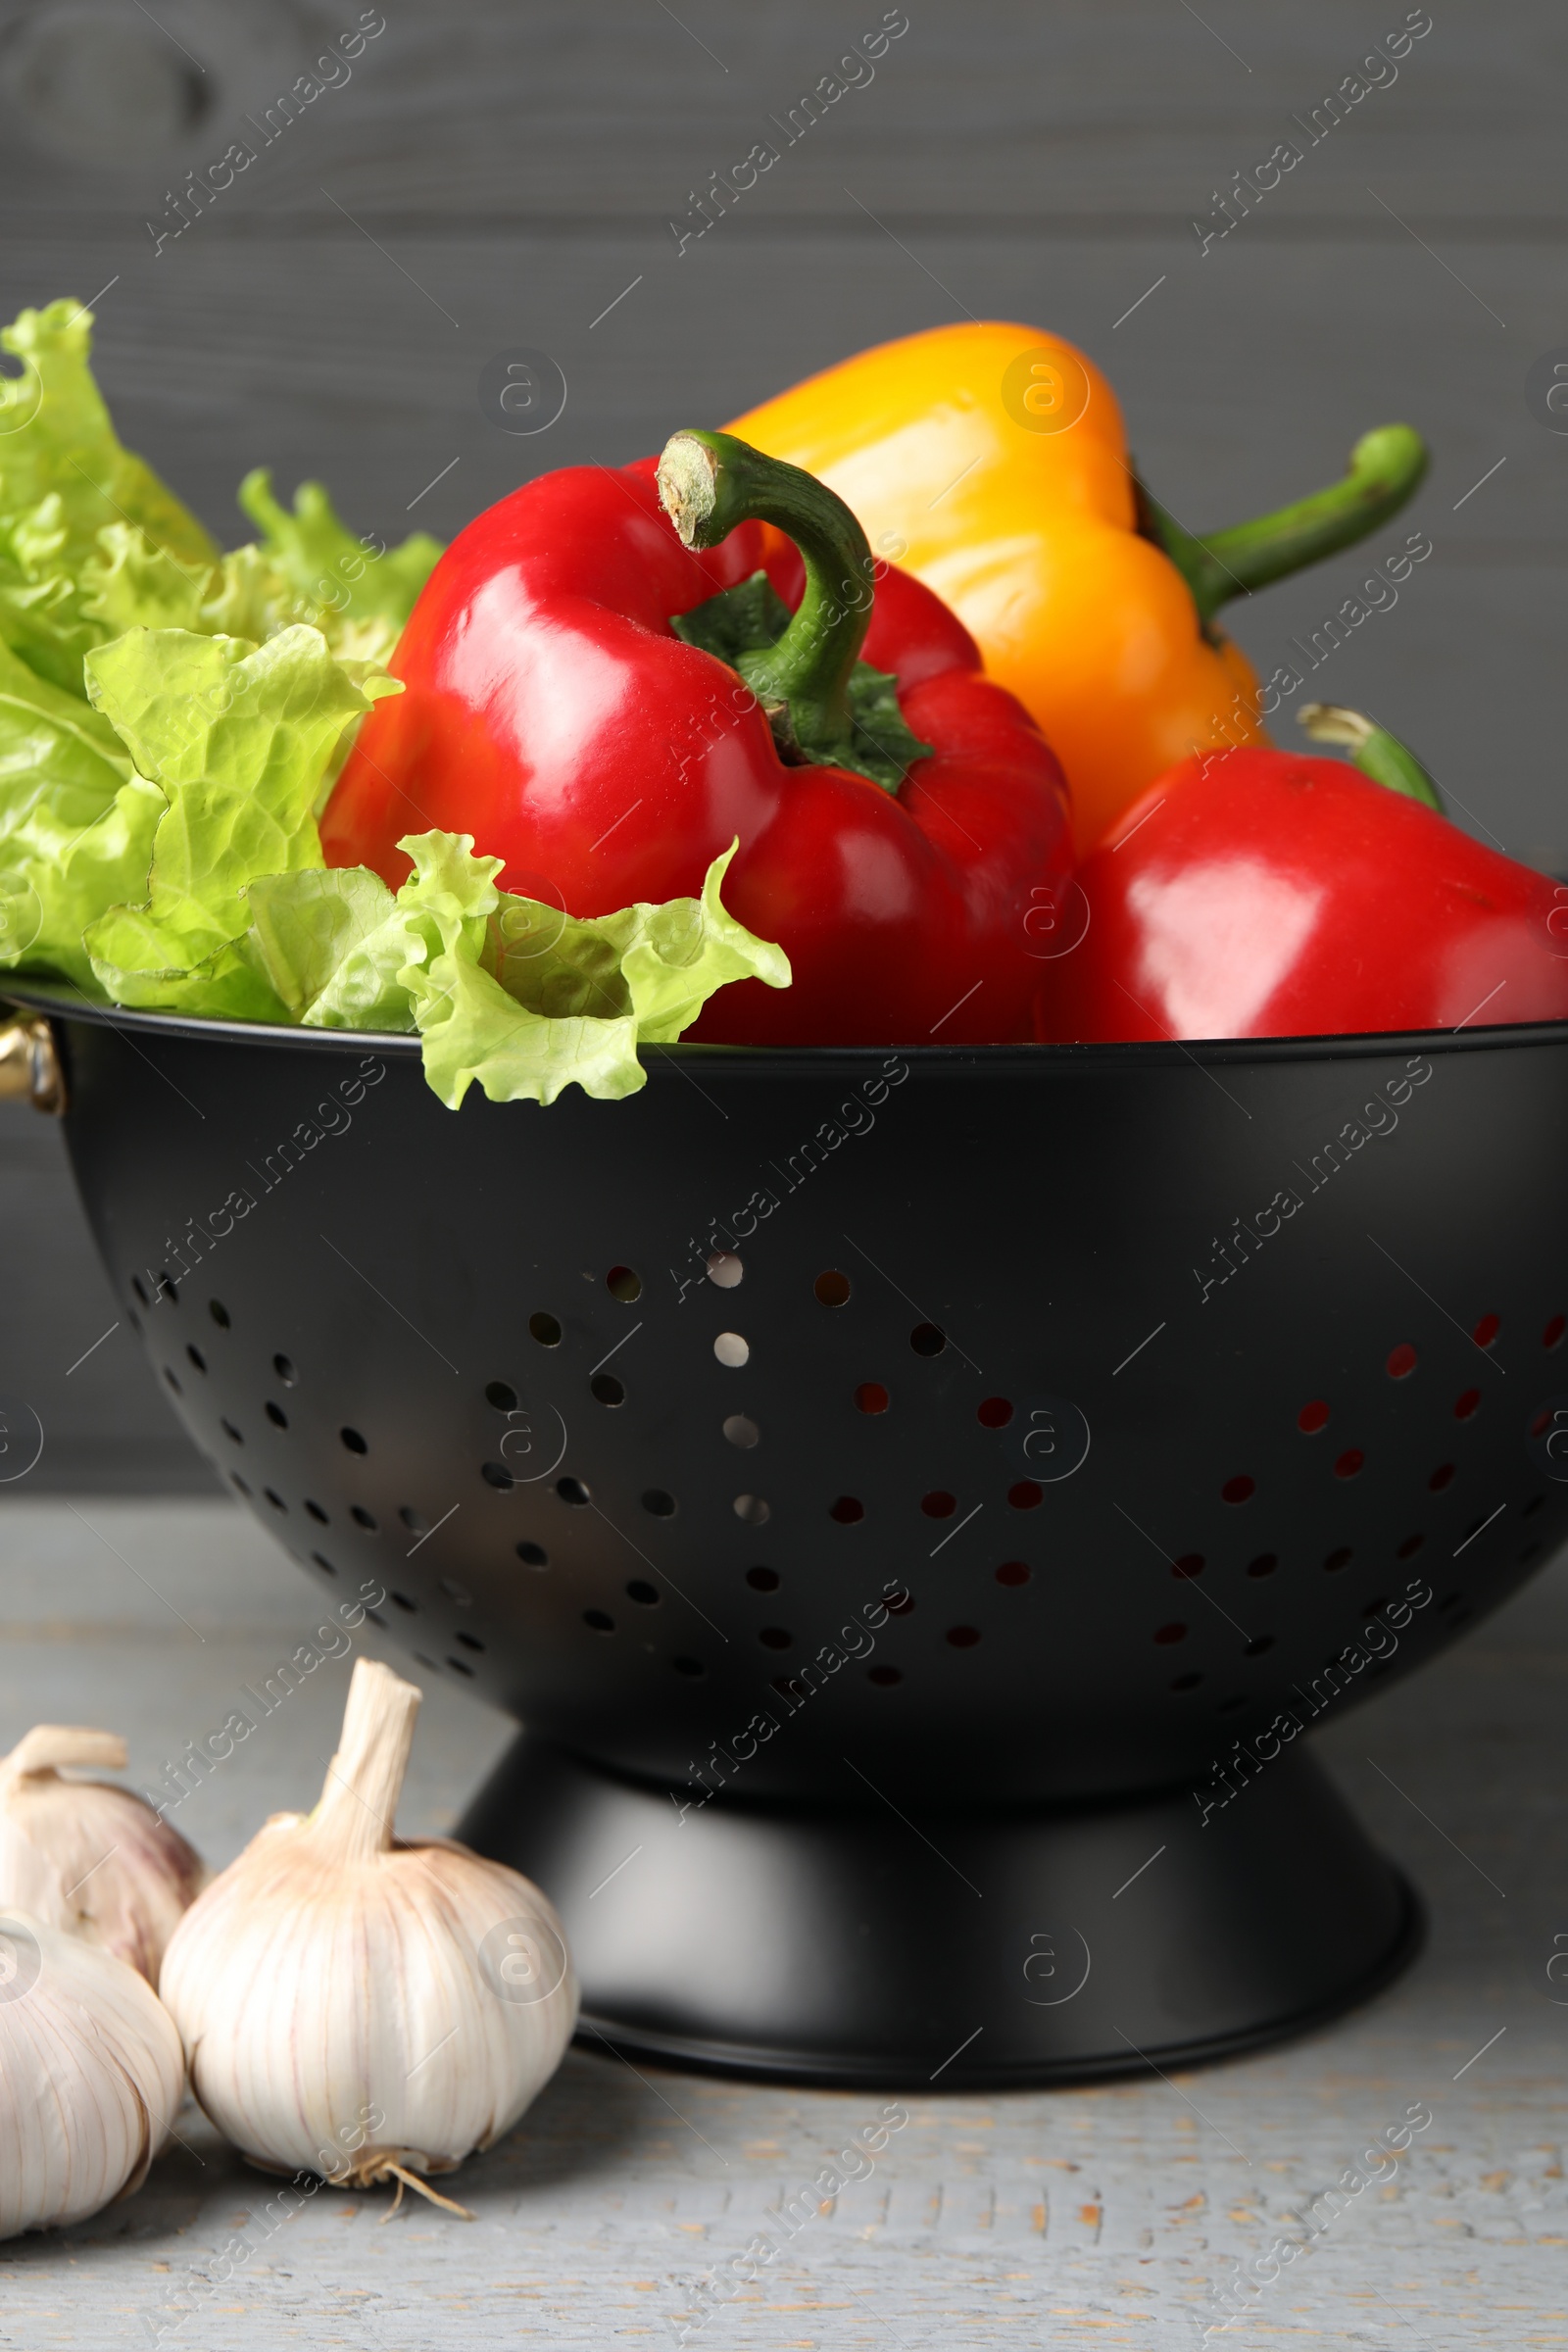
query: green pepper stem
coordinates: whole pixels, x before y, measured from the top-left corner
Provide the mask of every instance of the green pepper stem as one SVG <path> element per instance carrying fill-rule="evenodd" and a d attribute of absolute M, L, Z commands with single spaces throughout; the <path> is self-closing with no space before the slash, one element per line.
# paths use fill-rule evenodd
<path fill-rule="evenodd" d="M 1430 457 L 1422 437 L 1409 425 L 1390 424 L 1365 433 L 1351 451 L 1348 471 L 1341 481 L 1265 515 L 1201 536 L 1190 534 L 1140 484 L 1141 525 L 1184 574 L 1205 626 L 1225 603 L 1351 546 L 1397 512 L 1415 491 L 1427 469 Z"/>
<path fill-rule="evenodd" d="M 740 671 L 770 715 L 787 710 L 787 734 L 804 758 L 830 761 L 850 749 L 854 738 L 849 684 L 869 625 L 873 601 L 873 564 L 866 537 L 849 508 L 813 476 L 722 432 L 685 429 L 669 438 L 656 476 L 661 502 L 686 547 L 715 547 L 743 520 L 763 520 L 783 530 L 798 546 L 807 571 L 804 595 L 784 633 L 772 646 L 744 656 Z"/>
<path fill-rule="evenodd" d="M 1298 720 L 1313 741 L 1343 746 L 1350 751 L 1353 764 L 1376 783 L 1444 814 L 1443 803 L 1436 784 L 1413 754 L 1400 740 L 1359 711 L 1341 707 L 1309 702 L 1298 710 Z"/>

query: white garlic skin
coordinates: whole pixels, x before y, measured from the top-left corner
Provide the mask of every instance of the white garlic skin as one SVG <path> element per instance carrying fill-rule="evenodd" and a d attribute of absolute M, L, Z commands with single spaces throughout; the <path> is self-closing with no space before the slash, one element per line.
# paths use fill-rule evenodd
<path fill-rule="evenodd" d="M 36 1726 L 0 1763 L 0 1906 L 15 1906 L 96 1944 L 140 1972 L 156 1989 L 165 1946 L 206 1876 L 205 1867 L 189 1843 L 137 1793 L 106 1783 L 64 1779 L 57 1766 L 125 1768 L 125 1746 L 117 1736 L 79 1727 Z"/>
<path fill-rule="evenodd" d="M 193 2091 L 215 2126 L 250 2158 L 282 2171 L 312 2170 L 347 2184 L 373 2177 L 377 2159 L 389 2157 L 416 2173 L 445 2173 L 509 2131 L 558 2066 L 576 2025 L 577 1987 L 570 1972 L 546 1999 L 515 2002 L 493 1989 L 477 1951 L 487 1932 L 505 1922 L 526 1921 L 541 1958 L 565 1951 L 553 1908 L 528 1881 L 453 1843 L 397 1844 L 371 1862 L 316 1861 L 302 1846 L 303 1816 L 278 1816 L 188 1911 L 166 1955 L 161 1990 L 190 2056 Z"/>
<path fill-rule="evenodd" d="M 109 1953 L 38 1919 L 9 1909 L 0 1915 L 0 2238 L 81 2220 L 138 2187 L 165 2141 L 184 2089 L 184 2061 L 175 2026 L 141 1975 Z"/>
<path fill-rule="evenodd" d="M 389 1831 L 419 1693 L 381 1665 L 358 1661 L 342 1741 L 315 1814 L 276 1816 L 187 1911 L 167 1951 L 160 1989 L 186 2045 L 195 2096 L 218 2129 L 256 2163 L 282 2171 L 309 2170 L 346 2187 L 384 2179 L 392 2163 L 418 2174 L 447 2172 L 508 2132 L 556 2070 L 574 2031 L 579 1995 L 559 1921 L 547 1898 L 528 1880 L 451 1841 L 393 1842 Z M 401 1722 L 355 1732 L 352 1719 L 363 1705 L 390 1705 Z"/>

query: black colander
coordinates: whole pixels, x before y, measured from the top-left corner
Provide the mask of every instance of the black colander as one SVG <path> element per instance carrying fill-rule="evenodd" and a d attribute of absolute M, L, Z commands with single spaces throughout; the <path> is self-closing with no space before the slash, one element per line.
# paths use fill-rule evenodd
<path fill-rule="evenodd" d="M 464 1832 L 539 1880 L 564 1914 L 583 1981 L 586 2031 L 665 2057 L 850 2082 L 1023 2083 L 1193 2059 L 1269 2039 L 1362 1997 L 1415 1948 L 1417 1906 L 1306 1754 L 1304 1733 L 1454 1640 L 1568 1533 L 1555 1447 L 1568 1287 L 1568 1024 L 1387 1038 L 1083 1049 L 661 1050 L 632 1101 L 442 1109 L 409 1042 L 88 1011 L 34 988 L 13 993 L 52 1020 L 70 1086 L 65 1128 L 85 1205 L 119 1298 L 197 1445 L 325 1593 L 379 1585 L 377 1615 L 423 1665 L 513 1712 L 528 1727 Z"/>

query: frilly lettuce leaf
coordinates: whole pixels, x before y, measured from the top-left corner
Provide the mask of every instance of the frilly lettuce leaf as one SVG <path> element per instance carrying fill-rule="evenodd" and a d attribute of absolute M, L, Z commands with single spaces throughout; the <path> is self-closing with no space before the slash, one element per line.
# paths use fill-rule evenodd
<path fill-rule="evenodd" d="M 391 550 L 372 535 L 357 538 L 340 521 L 322 485 L 306 481 L 296 489 L 292 514 L 273 496 L 270 470 L 258 467 L 243 479 L 237 501 L 259 529 L 258 552 L 300 600 L 361 626 L 378 621 L 389 626 L 395 639 L 443 549 L 441 543 L 421 531 Z"/>
<path fill-rule="evenodd" d="M 0 345 L 22 364 L 19 376 L 0 375 L 0 639 L 48 682 L 81 696 L 85 654 L 131 628 L 172 628 L 263 641 L 299 622 L 319 628 L 334 653 L 383 667 L 442 546 L 418 532 L 396 548 L 346 531 L 319 483 L 301 484 L 292 514 L 274 499 L 266 470 L 253 471 L 240 487 L 240 505 L 262 532 L 260 542 L 222 556 L 201 524 L 117 437 L 89 368 L 92 313 L 62 300 L 0 328 Z"/>
<path fill-rule="evenodd" d="M 425 886 L 441 860 L 443 889 L 430 889 L 421 906 L 442 932 L 439 953 L 408 964 L 399 976 L 413 999 L 427 1079 L 441 1100 L 455 1109 L 475 1080 L 490 1100 L 553 1102 L 569 1082 L 602 1099 L 620 1099 L 647 1084 L 637 1044 L 674 1041 L 716 990 L 733 980 L 754 976 L 776 988 L 790 985 L 790 966 L 781 949 L 755 937 L 723 908 L 719 890 L 737 844 L 710 865 L 701 898 L 633 906 L 602 918 L 573 918 L 545 904 L 497 892 L 489 878 L 498 861 L 472 858 L 469 836 L 454 837 L 467 862 L 467 887 L 461 883 L 451 835 L 407 836 L 399 845 L 416 862 L 416 881 Z"/>
<path fill-rule="evenodd" d="M 119 1003 L 219 1010 L 203 1002 L 203 990 L 223 983 L 221 1010 L 237 1017 L 279 1017 L 279 1004 L 249 961 L 224 955 L 251 927 L 247 888 L 256 879 L 323 864 L 313 810 L 321 776 L 344 727 L 399 683 L 376 673 L 356 684 L 315 629 L 297 624 L 259 648 L 245 640 L 174 630 L 132 630 L 87 658 L 87 679 L 93 706 L 108 717 L 143 776 L 159 787 L 168 805 L 155 832 L 145 902 L 112 906 L 87 927 L 86 945 L 98 982 Z"/>
<path fill-rule="evenodd" d="M 40 310 L 24 310 L 11 325 L 0 328 L 0 346 L 22 364 L 21 375 L 8 379 L 0 418 L 0 500 L 7 514 L 33 509 L 47 497 L 55 496 L 72 570 L 93 550 L 101 527 L 126 521 L 191 566 L 211 565 L 219 552 L 201 524 L 140 459 L 121 445 L 89 367 L 92 313 L 79 304 L 61 299 Z"/>
<path fill-rule="evenodd" d="M 114 631 L 88 610 L 93 590 L 88 570 L 99 559 L 98 534 L 107 527 L 128 529 L 200 580 L 218 561 L 220 553 L 202 526 L 143 463 L 121 445 L 89 368 L 91 314 L 78 304 L 60 300 L 41 310 L 24 310 L 12 325 L 0 328 L 0 346 L 22 365 L 20 374 L 0 379 L 0 637 L 48 682 L 79 695 L 83 653 Z"/>
<path fill-rule="evenodd" d="M 410 914 L 378 875 L 364 867 L 298 872 L 256 880 L 248 892 L 252 922 L 241 952 L 282 1004 L 286 1017 L 307 1027 L 410 1032 L 415 1026 L 411 999 L 396 977 L 420 944 Z"/>
<path fill-rule="evenodd" d="M 154 832 L 167 805 L 160 789 L 138 776 L 109 721 L 90 707 L 41 679 L 0 641 L 0 967 L 58 971 L 95 998 L 100 996 L 82 939 L 83 928 L 107 904 L 146 888 Z"/>
<path fill-rule="evenodd" d="M 735 847 L 711 862 L 700 898 L 634 906 L 606 917 L 582 919 L 496 888 L 499 858 L 475 857 L 471 837 L 433 831 L 402 840 L 416 869 L 396 896 L 365 868 L 297 874 L 252 886 L 255 925 L 244 947 L 294 1019 L 311 1026 L 419 1029 L 426 1078 L 443 1102 L 456 1109 L 474 1081 L 492 1101 L 553 1102 L 569 1083 L 600 1099 L 620 1099 L 647 1083 L 636 1048 L 674 1040 L 719 987 L 752 975 L 774 987 L 790 984 L 783 951 L 748 933 L 722 906 L 719 890 Z"/>

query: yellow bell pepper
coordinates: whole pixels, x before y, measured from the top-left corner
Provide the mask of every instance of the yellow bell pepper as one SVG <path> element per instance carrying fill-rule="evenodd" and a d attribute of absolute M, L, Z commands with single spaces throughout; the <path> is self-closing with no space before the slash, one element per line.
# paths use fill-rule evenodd
<path fill-rule="evenodd" d="M 1354 542 L 1397 510 L 1413 491 L 1428 462 L 1421 438 L 1402 424 L 1377 429 L 1357 443 L 1345 480 L 1274 514 L 1196 539 L 1144 493 L 1127 454 L 1120 408 L 1103 374 L 1067 341 L 1023 324 L 986 322 L 938 327 L 859 354 L 735 419 L 728 429 L 756 447 L 815 473 L 854 510 L 877 553 L 917 574 L 958 613 L 980 645 L 988 672 L 1024 702 L 1062 761 L 1072 788 L 1078 843 L 1086 850 L 1147 784 L 1197 749 L 1267 741 L 1257 712 L 1257 677 L 1243 653 L 1211 625 L 1222 602 Z"/>

